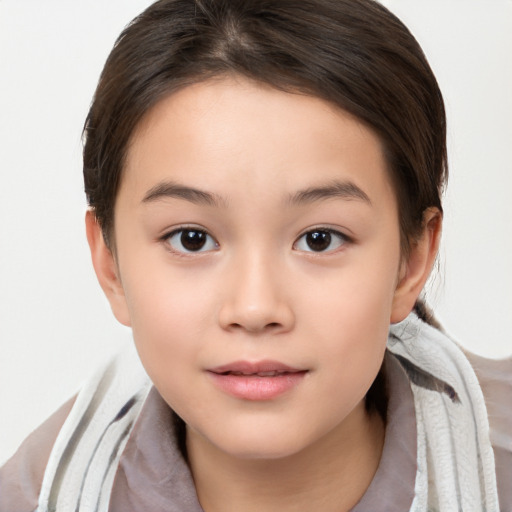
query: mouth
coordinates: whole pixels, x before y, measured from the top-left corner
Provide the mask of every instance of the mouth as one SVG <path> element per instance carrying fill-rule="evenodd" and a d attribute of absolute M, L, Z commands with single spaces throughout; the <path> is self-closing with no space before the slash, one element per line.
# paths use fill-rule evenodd
<path fill-rule="evenodd" d="M 244 361 L 238 361 L 207 370 L 215 385 L 224 392 L 236 398 L 253 401 L 271 400 L 295 389 L 303 380 L 308 370 L 291 367 L 275 361 L 262 361 L 255 363 Z"/>
<path fill-rule="evenodd" d="M 235 371 L 227 371 L 220 374 L 223 375 L 228 375 L 243 376 L 266 377 L 272 377 L 279 376 L 291 373 L 296 373 L 300 371 L 293 372 L 285 371 L 277 371 L 255 372 L 257 373 L 251 372 L 250 373 Z"/>
<path fill-rule="evenodd" d="M 292 367 L 276 361 L 266 360 L 258 362 L 237 361 L 213 368 L 208 371 L 218 374 L 256 375 L 265 377 L 270 376 L 274 376 L 287 373 L 297 373 L 305 370 Z"/>

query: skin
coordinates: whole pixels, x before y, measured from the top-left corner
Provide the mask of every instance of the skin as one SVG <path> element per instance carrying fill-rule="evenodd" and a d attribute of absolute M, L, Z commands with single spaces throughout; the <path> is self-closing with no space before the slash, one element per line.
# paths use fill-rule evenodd
<path fill-rule="evenodd" d="M 87 212 L 86 225 L 95 271 L 119 322 L 132 327 L 134 339 L 143 364 L 163 398 L 186 421 L 188 458 L 201 504 L 205 511 L 258 510 L 347 510 L 358 502 L 375 474 L 381 454 L 385 428 L 379 416 L 365 413 L 364 397 L 381 366 L 390 322 L 401 321 L 410 311 L 427 278 L 436 255 L 441 223 L 439 211 L 426 210 L 424 234 L 414 243 L 407 260 L 402 259 L 396 199 L 378 137 L 357 119 L 316 97 L 287 93 L 238 77 L 227 77 L 190 86 L 161 101 L 147 114 L 133 135 L 115 207 L 115 257 L 106 246 L 92 212 Z M 209 369 L 238 360 L 254 362 L 271 359 L 306 372 L 294 388 L 270 400 L 244 400 L 224 392 L 213 383 Z M 200 229 L 209 235 L 201 251 L 185 252 L 176 231 L 183 227 Z M 311 251 L 306 232 L 334 230 L 326 250 Z M 206 201 L 204 195 L 172 189 L 172 194 L 158 194 L 170 183 L 208 193 L 215 201 Z M 335 182 L 342 185 L 328 196 L 324 190 Z M 318 188 L 317 194 L 301 194 Z"/>

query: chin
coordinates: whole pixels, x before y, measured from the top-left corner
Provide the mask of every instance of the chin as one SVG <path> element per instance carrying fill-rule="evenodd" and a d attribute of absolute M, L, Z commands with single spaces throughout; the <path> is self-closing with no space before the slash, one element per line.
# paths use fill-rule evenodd
<path fill-rule="evenodd" d="M 232 457 L 243 460 L 274 460 L 283 459 L 294 455 L 301 451 L 304 448 L 300 444 L 292 445 L 288 441 L 286 446 L 281 443 L 272 442 L 271 444 L 267 442 L 255 443 L 249 444 L 249 440 L 239 445 L 235 445 L 225 446 L 223 451 Z"/>
<path fill-rule="evenodd" d="M 235 458 L 245 460 L 272 460 L 281 459 L 292 456 L 302 451 L 314 441 L 308 438 L 304 430 L 294 432 L 291 428 L 281 429 L 276 427 L 268 428 L 258 427 L 257 426 L 247 429 L 225 429 L 222 433 L 216 432 L 207 438 L 210 443 L 214 445 L 218 449 L 228 455 Z"/>

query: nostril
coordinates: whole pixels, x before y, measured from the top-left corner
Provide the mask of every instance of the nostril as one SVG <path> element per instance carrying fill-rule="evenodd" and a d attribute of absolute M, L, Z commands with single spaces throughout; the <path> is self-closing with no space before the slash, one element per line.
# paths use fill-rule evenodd
<path fill-rule="evenodd" d="M 246 323 L 231 323 L 229 327 L 236 330 L 241 329 L 246 330 L 250 332 L 258 332 L 268 330 L 274 331 L 282 327 L 282 324 L 278 322 L 272 322 L 265 324 L 256 325 L 252 325 L 248 322 Z"/>
<path fill-rule="evenodd" d="M 219 323 L 223 329 L 227 329 L 233 332 L 240 331 L 245 331 L 253 333 L 261 333 L 274 334 L 291 329 L 294 323 L 294 316 L 292 311 L 287 304 L 272 304 L 267 301 L 260 301 L 264 304 L 249 304 L 239 301 L 232 301 L 222 305 L 218 317 Z"/>

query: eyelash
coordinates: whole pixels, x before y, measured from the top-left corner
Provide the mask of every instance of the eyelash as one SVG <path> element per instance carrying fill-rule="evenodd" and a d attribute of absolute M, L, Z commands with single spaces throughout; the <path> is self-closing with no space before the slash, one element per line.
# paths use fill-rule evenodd
<path fill-rule="evenodd" d="M 210 251 L 218 248 L 218 243 L 206 230 L 193 226 L 182 226 L 167 233 L 161 237 L 161 241 L 165 243 L 167 247 L 167 249 L 177 255 L 186 257 L 191 254 L 197 254 Z M 205 245 L 209 243 L 210 245 L 213 243 L 215 247 L 210 247 L 206 250 L 203 249 L 204 246 L 199 247 L 198 250 L 189 250 L 183 246 L 183 236 L 186 232 L 200 234 L 201 236 L 205 236 Z M 183 248 L 183 250 L 174 248 L 170 243 L 171 239 L 181 234 L 179 242 Z"/>
<path fill-rule="evenodd" d="M 169 232 L 162 236 L 160 240 L 166 244 L 168 250 L 180 256 L 186 257 L 191 254 L 197 254 L 217 249 L 219 246 L 218 242 L 205 230 L 194 226 L 183 226 Z M 293 249 L 305 252 L 316 254 L 331 253 L 353 241 L 350 237 L 339 231 L 331 228 L 323 227 L 316 227 L 304 232 L 293 244 Z M 307 241 L 304 243 L 308 244 L 309 249 L 303 248 L 297 248 L 302 239 L 306 240 L 307 235 L 312 235 L 315 233 L 330 236 L 319 239 L 320 243 L 327 243 L 325 249 L 315 250 L 311 248 Z M 197 250 L 186 249 L 183 245 L 183 236 L 186 232 L 199 234 L 204 240 L 204 244 L 200 246 Z M 184 249 L 177 249 L 171 245 L 170 240 L 180 235 L 179 242 Z M 332 237 L 338 239 L 338 244 L 335 248 L 327 249 L 333 242 Z M 211 245 L 204 251 L 204 245 Z"/>
<path fill-rule="evenodd" d="M 308 236 L 315 233 L 329 234 L 328 243 L 329 246 L 333 242 L 332 237 L 338 239 L 338 246 L 332 249 L 322 250 L 316 251 L 310 248 L 312 250 L 302 249 L 297 249 L 309 253 L 316 254 L 320 254 L 331 253 L 335 252 L 342 247 L 348 244 L 353 242 L 353 239 L 345 234 L 337 230 L 331 228 L 323 227 L 318 227 L 309 229 L 300 236 L 295 242 L 293 246 L 296 248 L 300 241 Z"/>

